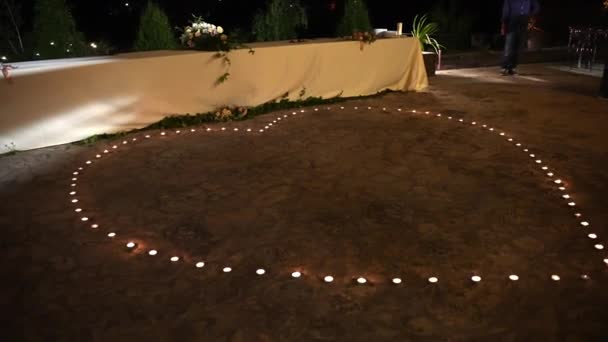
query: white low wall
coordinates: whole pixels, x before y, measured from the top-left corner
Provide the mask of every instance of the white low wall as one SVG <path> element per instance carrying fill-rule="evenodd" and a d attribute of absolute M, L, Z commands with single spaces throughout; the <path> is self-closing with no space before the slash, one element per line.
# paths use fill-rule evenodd
<path fill-rule="evenodd" d="M 157 121 L 170 114 L 206 112 L 222 106 L 256 106 L 280 97 L 288 91 L 292 100 L 297 99 L 304 88 L 307 95 L 328 98 L 340 94 L 344 97 L 374 94 L 383 90 L 419 90 L 427 87 L 427 78 L 419 46 L 416 40 L 409 38 L 382 39 L 361 49 L 358 42 L 315 42 L 295 45 L 283 44 L 261 44 L 254 47 L 256 53 L 251 55 L 247 49 L 232 51 L 229 56 L 232 62 L 229 79 L 221 85 L 215 85 L 216 79 L 226 71 L 225 65 L 210 52 L 172 51 L 119 55 L 110 57 L 19 63 L 12 73 L 13 82 L 0 81 L 0 148 L 13 143 L 18 150 L 29 149 L 77 141 L 95 134 L 109 133 L 142 127 Z"/>

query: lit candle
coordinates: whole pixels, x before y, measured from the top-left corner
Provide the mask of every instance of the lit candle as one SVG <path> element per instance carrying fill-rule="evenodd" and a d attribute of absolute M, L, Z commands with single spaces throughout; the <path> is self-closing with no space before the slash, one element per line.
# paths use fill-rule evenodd
<path fill-rule="evenodd" d="M 145 135 L 145 138 L 149 139 L 150 137 L 150 135 Z"/>
<path fill-rule="evenodd" d="M 179 261 L 180 258 L 178 256 L 174 256 L 170 258 L 171 263 L 172 262 L 176 262 Z"/>
<path fill-rule="evenodd" d="M 225 267 L 224 269 L 223 267 L 223 272 L 226 273 L 228 273 L 232 271 L 233 270 L 229 267 Z"/>
<path fill-rule="evenodd" d="M 301 272 L 295 271 L 297 272 L 294 272 L 290 275 L 294 278 L 300 278 L 301 276 Z"/>
<path fill-rule="evenodd" d="M 267 272 L 263 269 L 258 269 L 257 271 L 256 269 L 256 274 L 259 275 L 263 275 Z"/>
<path fill-rule="evenodd" d="M 479 276 L 472 276 L 471 279 L 473 282 L 477 283 L 481 281 L 483 279 Z"/>
<path fill-rule="evenodd" d="M 96 229 L 100 226 L 97 224 L 92 224 L 91 227 L 92 229 Z"/>
<path fill-rule="evenodd" d="M 182 131 L 178 130 L 177 129 L 176 134 L 180 134 L 181 132 Z"/>
<path fill-rule="evenodd" d="M 328 276 L 330 275 L 324 277 L 324 281 L 327 283 L 330 283 L 334 281 L 334 280 L 333 276 Z"/>
<path fill-rule="evenodd" d="M 608 258 L 607 258 L 603 260 L 606 265 L 608 265 Z"/>
<path fill-rule="evenodd" d="M 558 179 L 553 182 L 556 184 L 562 184 L 562 180 L 560 179 Z"/>
<path fill-rule="evenodd" d="M 569 199 L 570 197 L 570 195 L 566 194 L 562 196 L 564 199 Z"/>
<path fill-rule="evenodd" d="M 113 232 L 109 232 L 107 236 L 111 238 L 115 237 L 116 235 L 117 234 Z"/>
<path fill-rule="evenodd" d="M 574 202 L 570 202 L 567 204 L 571 207 L 577 206 L 576 205 L 576 203 Z"/>
<path fill-rule="evenodd" d="M 194 129 L 189 130 L 192 132 L 193 132 L 197 131 Z"/>
<path fill-rule="evenodd" d="M 82 212 L 82 209 L 81 208 L 77 208 L 76 207 L 75 212 Z"/>
<path fill-rule="evenodd" d="M 91 163 L 92 165 L 92 160 L 91 162 L 90 160 L 85 163 L 90 165 Z"/>
<path fill-rule="evenodd" d="M 157 253 L 157 250 L 153 250 L 155 249 L 151 250 L 147 253 L 151 256 L 153 256 L 157 255 L 158 251 Z"/>
<path fill-rule="evenodd" d="M 553 275 L 552 274 L 551 279 L 555 281 L 559 281 L 561 278 L 557 275 Z"/>
<path fill-rule="evenodd" d="M 585 221 L 583 221 L 580 223 L 581 225 L 586 227 L 590 225 L 589 222 Z"/>
<path fill-rule="evenodd" d="M 367 281 L 364 277 L 360 277 L 357 279 L 357 283 L 362 284 L 368 283 L 367 282 Z"/>
<path fill-rule="evenodd" d="M 73 196 L 76 195 L 76 191 L 73 191 L 69 193 L 72 197 Z"/>
<path fill-rule="evenodd" d="M 582 276 L 581 274 L 581 279 L 585 280 L 589 280 L 590 278 L 588 275 L 584 274 Z"/>
<path fill-rule="evenodd" d="M 82 216 L 81 221 L 85 222 L 89 220 L 89 218 L 87 217 L 83 217 Z"/>
<path fill-rule="evenodd" d="M 436 277 L 431 277 L 428 279 L 429 283 L 436 283 L 438 282 L 438 278 Z"/>
<path fill-rule="evenodd" d="M 161 136 L 165 136 L 167 134 L 165 132 L 161 132 Z"/>
<path fill-rule="evenodd" d="M 393 284 L 400 284 L 402 283 L 402 279 L 400 278 L 393 278 L 392 280 Z"/>
<path fill-rule="evenodd" d="M 199 262 L 195 264 L 196 268 L 203 268 L 205 265 L 205 263 L 203 262 Z"/>
<path fill-rule="evenodd" d="M 596 244 L 595 247 L 597 250 L 603 250 L 604 248 L 605 247 L 601 244 Z"/>
<path fill-rule="evenodd" d="M 591 239 L 597 239 L 597 235 L 592 233 L 587 235 L 589 236 L 588 237 Z"/>
<path fill-rule="evenodd" d="M 517 281 L 519 280 L 519 276 L 518 276 L 514 274 L 513 274 L 509 276 L 509 279 L 512 281 Z"/>
<path fill-rule="evenodd" d="M 71 202 L 73 203 L 77 203 L 78 201 L 78 199 L 72 199 Z"/>
<path fill-rule="evenodd" d="M 397 25 L 397 35 L 401 36 L 402 34 L 403 27 L 403 23 L 402 22 L 398 22 Z"/>
<path fill-rule="evenodd" d="M 80 173 L 76 171 L 77 172 L 73 172 L 73 175 L 77 175 Z"/>
<path fill-rule="evenodd" d="M 137 245 L 133 242 L 128 242 L 126 245 L 127 248 L 131 249 L 135 247 Z"/>

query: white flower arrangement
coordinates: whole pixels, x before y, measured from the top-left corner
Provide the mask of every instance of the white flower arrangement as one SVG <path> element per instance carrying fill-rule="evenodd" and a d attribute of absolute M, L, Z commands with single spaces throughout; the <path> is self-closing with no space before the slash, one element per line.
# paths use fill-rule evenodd
<path fill-rule="evenodd" d="M 194 17 L 194 21 L 191 22 L 191 25 L 185 27 L 183 31 L 184 32 L 180 38 L 183 44 L 185 44 L 189 47 L 195 47 L 197 43 L 192 40 L 195 38 L 216 37 L 223 34 L 224 30 L 221 26 L 217 26 L 213 24 L 203 21 L 201 17 Z M 224 41 L 227 38 L 221 37 Z"/>

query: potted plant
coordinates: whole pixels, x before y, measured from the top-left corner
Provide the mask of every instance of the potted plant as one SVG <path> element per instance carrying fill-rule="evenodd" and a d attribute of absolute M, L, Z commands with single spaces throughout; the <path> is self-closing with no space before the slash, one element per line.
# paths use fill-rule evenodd
<path fill-rule="evenodd" d="M 436 68 L 441 50 L 444 47 L 433 37 L 439 30 L 438 23 L 430 22 L 427 14 L 420 17 L 418 15 L 414 18 L 412 30 L 412 36 L 418 39 L 423 54 L 427 75 L 431 76 L 435 75 Z"/>

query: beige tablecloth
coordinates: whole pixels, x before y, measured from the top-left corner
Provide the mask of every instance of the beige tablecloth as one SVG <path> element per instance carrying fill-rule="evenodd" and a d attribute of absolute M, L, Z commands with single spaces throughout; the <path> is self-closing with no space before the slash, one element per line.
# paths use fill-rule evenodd
<path fill-rule="evenodd" d="M 226 71 L 226 66 L 210 52 L 172 51 L 127 54 L 107 57 L 19 63 L 12 73 L 12 85 L 5 80 L 0 83 L 0 147 L 12 143 L 21 150 L 72 142 L 98 133 L 108 133 L 146 126 L 170 114 L 206 112 L 226 105 L 255 106 L 279 98 L 288 92 L 291 100 L 297 100 L 301 95 L 329 98 L 339 95 L 345 97 L 374 94 L 384 90 L 418 91 L 426 87 L 428 82 L 419 46 L 416 40 L 411 38 L 381 39 L 361 50 L 359 42 L 341 41 L 316 41 L 300 44 L 279 43 L 254 45 L 255 53 L 251 54 L 245 49 L 232 51 L 229 55 L 231 60 L 230 77 L 225 83 L 216 86 L 215 81 Z"/>

